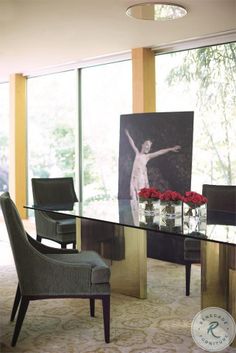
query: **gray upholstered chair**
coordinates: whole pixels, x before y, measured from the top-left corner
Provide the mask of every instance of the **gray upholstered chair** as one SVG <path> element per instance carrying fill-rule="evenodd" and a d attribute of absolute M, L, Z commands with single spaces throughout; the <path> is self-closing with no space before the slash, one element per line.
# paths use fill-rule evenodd
<path fill-rule="evenodd" d="M 186 238 L 185 240 L 184 238 L 184 258 L 185 270 L 186 290 L 186 296 L 190 296 L 190 290 L 191 270 L 191 265 L 194 264 L 200 263 L 201 259 L 201 244 L 199 240 L 197 239 Z"/>
<path fill-rule="evenodd" d="M 159 233 L 148 231 L 148 242 L 147 253 L 148 257 L 160 260 L 183 265 L 185 266 L 185 290 L 186 296 L 190 296 L 191 265 L 195 264 L 200 262 L 200 241 L 198 240 L 168 234 L 168 236 L 164 233 Z"/>
<path fill-rule="evenodd" d="M 71 249 L 57 249 L 45 246 L 32 238 L 26 233 L 17 210 L 8 193 L 4 193 L 0 197 L 1 206 L 8 232 L 12 249 L 19 282 L 11 315 L 11 321 L 13 321 L 18 308 L 18 314 L 11 345 L 15 347 L 21 328 L 30 300 L 34 300 L 56 298 L 90 298 L 90 315 L 94 317 L 95 305 L 95 299 L 102 299 L 103 311 L 104 329 L 105 341 L 108 343 L 110 339 L 110 287 L 109 283 L 110 273 L 110 269 L 104 262 L 97 253 L 90 251 L 79 252 Z"/>
<path fill-rule="evenodd" d="M 32 178 L 32 186 L 34 205 L 41 206 L 55 206 L 59 210 L 68 210 L 73 209 L 74 202 L 78 201 L 74 188 L 73 179 L 69 177 L 67 178 Z M 67 244 L 73 243 L 73 249 L 76 245 L 76 230 L 75 219 L 69 216 L 52 213 L 51 214 L 40 211 L 35 211 L 35 220 L 36 224 L 37 240 L 40 241 L 44 238 L 60 243 L 62 248 L 66 248 Z"/>
<path fill-rule="evenodd" d="M 207 224 L 221 224 L 236 225 L 236 185 L 217 185 L 203 184 L 202 194 L 208 198 L 207 209 Z"/>

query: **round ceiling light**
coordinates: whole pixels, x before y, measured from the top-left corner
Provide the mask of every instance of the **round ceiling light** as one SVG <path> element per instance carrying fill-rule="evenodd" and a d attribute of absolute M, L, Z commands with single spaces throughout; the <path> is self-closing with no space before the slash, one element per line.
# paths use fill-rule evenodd
<path fill-rule="evenodd" d="M 138 19 L 158 21 L 172 20 L 180 18 L 186 15 L 187 13 L 186 9 L 180 5 L 168 3 L 163 3 L 155 2 L 153 3 L 144 3 L 136 4 L 131 6 L 126 10 L 126 14 L 131 17 Z"/>

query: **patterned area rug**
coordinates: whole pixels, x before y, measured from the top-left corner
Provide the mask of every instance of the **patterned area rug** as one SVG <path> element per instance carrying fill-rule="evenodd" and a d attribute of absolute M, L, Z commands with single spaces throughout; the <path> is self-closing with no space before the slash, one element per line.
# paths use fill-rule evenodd
<path fill-rule="evenodd" d="M 16 273 L 13 265 L 0 266 L 0 294 L 1 352 L 30 353 L 136 353 L 172 353 L 176 352 L 183 353 L 199 353 L 203 351 L 194 344 L 190 331 L 191 322 L 194 316 L 200 309 L 200 266 L 193 264 L 191 280 L 191 297 L 186 297 L 184 291 L 185 277 L 184 266 L 148 259 L 148 299 L 143 300 L 113 293 L 111 303 L 111 344 L 105 344 L 103 338 L 103 328 L 101 304 L 97 301 L 96 308 L 96 318 L 89 318 L 89 300 L 72 299 L 48 300 L 31 302 L 29 307 L 16 348 L 9 347 L 15 323 L 10 323 L 9 319 L 17 283 Z M 234 352 L 231 348 L 224 352 Z"/>
<path fill-rule="evenodd" d="M 148 259 L 148 299 L 143 300 L 112 293 L 111 304 L 111 344 L 104 343 L 103 333 L 102 310 L 100 301 L 96 302 L 96 318 L 90 318 L 88 300 L 75 299 L 45 300 L 31 302 L 28 309 L 16 347 L 12 348 L 10 344 L 15 323 L 11 323 L 9 319 L 13 303 L 17 282 L 15 269 L 5 227 L 0 214 L 0 352 L 5 353 L 139 353 L 200 353 L 205 352 L 197 347 L 192 339 L 190 329 L 192 319 L 200 309 L 200 265 L 192 265 L 191 286 L 191 297 L 185 297 L 185 270 L 184 266 Z M 31 222 L 26 222 L 25 227 L 32 235 L 33 227 Z M 228 347 L 224 352 L 230 353 L 236 350 Z"/>

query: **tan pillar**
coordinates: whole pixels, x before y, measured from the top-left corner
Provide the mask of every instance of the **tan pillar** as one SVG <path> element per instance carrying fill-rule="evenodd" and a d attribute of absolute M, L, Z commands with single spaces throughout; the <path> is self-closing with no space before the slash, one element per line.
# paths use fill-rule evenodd
<path fill-rule="evenodd" d="M 155 56 L 153 51 L 149 48 L 136 48 L 132 50 L 132 58 L 133 92 L 133 113 L 152 112 L 156 112 L 156 106 L 155 83 Z"/>
<path fill-rule="evenodd" d="M 9 190 L 12 198 L 15 202 L 21 217 L 26 219 L 27 213 L 23 207 L 26 203 L 27 188 L 26 171 L 27 160 L 26 149 L 26 110 L 26 78 L 19 74 L 12 74 L 10 77 L 10 150 L 9 173 Z"/>

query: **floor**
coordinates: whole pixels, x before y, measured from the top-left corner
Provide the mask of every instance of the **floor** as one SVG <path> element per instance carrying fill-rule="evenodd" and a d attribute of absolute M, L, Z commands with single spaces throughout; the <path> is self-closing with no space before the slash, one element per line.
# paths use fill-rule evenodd
<path fill-rule="evenodd" d="M 35 301 L 31 303 L 28 310 L 16 348 L 12 348 L 10 345 L 14 324 L 9 322 L 9 317 L 11 310 L 17 283 L 17 278 L 6 230 L 4 223 L 0 218 L 0 352 L 5 353 L 13 352 L 18 353 L 202 353 L 203 351 L 195 345 L 191 335 L 191 321 L 200 309 L 200 266 L 194 265 L 192 271 L 191 297 L 185 297 L 185 284 L 184 266 L 148 259 L 148 299 L 142 300 L 121 295 L 116 293 L 112 293 L 111 300 L 111 344 L 105 344 L 103 338 L 102 310 L 99 301 L 96 305 L 96 314 L 94 319 L 89 317 L 89 306 L 86 300 L 72 300 L 68 299 Z M 35 235 L 33 219 L 24 222 L 25 227 L 28 232 Z M 223 352 L 234 353 L 233 349 L 229 348 Z"/>

